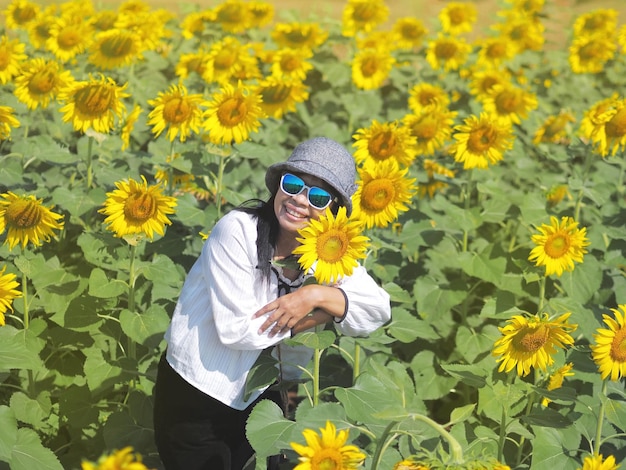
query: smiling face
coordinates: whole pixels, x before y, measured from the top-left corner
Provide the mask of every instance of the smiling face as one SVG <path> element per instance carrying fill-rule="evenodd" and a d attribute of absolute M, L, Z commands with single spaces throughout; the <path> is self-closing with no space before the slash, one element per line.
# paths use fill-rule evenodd
<path fill-rule="evenodd" d="M 298 230 L 302 229 L 308 224 L 310 220 L 319 218 L 325 211 L 325 209 L 317 209 L 310 204 L 308 200 L 308 188 L 295 196 L 287 194 L 279 188 L 274 199 L 274 210 L 280 226 L 279 240 L 279 244 L 289 241 L 294 245 L 298 245 L 294 238 L 298 235 Z M 307 186 L 317 186 L 326 190 L 333 194 L 334 192 L 332 187 L 319 178 L 310 175 L 298 173 L 297 175 L 304 181 Z"/>

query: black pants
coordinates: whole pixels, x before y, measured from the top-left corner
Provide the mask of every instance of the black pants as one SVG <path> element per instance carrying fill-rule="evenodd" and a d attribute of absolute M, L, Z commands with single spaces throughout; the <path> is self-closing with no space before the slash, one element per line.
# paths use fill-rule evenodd
<path fill-rule="evenodd" d="M 245 423 L 254 405 L 242 411 L 231 408 L 203 393 L 191 385 L 172 369 L 163 356 L 160 360 L 154 394 L 154 422 L 156 446 L 166 470 L 240 470 L 254 453 L 245 435 Z M 271 399 L 280 405 L 280 393 L 273 391 L 266 391 L 259 399 Z"/>

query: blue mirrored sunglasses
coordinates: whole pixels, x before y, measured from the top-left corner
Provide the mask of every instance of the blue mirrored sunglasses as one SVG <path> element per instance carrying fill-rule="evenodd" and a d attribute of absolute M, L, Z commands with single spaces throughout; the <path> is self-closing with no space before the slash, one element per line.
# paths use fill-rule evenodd
<path fill-rule="evenodd" d="M 307 186 L 303 180 L 298 176 L 288 173 L 282 175 L 280 182 L 280 189 L 286 194 L 292 196 L 296 196 L 306 189 L 308 189 L 307 197 L 310 205 L 319 210 L 324 209 L 330 205 L 334 198 L 328 191 L 316 186 Z"/>

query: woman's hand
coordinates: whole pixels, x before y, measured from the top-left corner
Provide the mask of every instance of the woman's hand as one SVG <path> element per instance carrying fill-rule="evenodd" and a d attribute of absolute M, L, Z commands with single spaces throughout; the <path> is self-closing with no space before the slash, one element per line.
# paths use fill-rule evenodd
<path fill-rule="evenodd" d="M 265 321 L 261 326 L 258 332 L 260 335 L 269 329 L 268 335 L 272 337 L 278 334 L 286 332 L 295 326 L 300 320 L 308 315 L 316 307 L 312 300 L 308 286 L 304 286 L 296 291 L 280 297 L 264 306 L 253 315 L 253 318 L 257 318 L 269 313 Z"/>

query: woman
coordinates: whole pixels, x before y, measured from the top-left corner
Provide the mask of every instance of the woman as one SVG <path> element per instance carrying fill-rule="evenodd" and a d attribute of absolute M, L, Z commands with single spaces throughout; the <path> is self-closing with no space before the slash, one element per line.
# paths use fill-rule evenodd
<path fill-rule="evenodd" d="M 240 470 L 254 453 L 245 436 L 245 422 L 255 403 L 266 398 L 280 402 L 277 392 L 267 389 L 257 390 L 244 400 L 244 389 L 248 373 L 262 351 L 269 348 L 281 362 L 278 380 L 294 380 L 300 375 L 297 365 L 307 366 L 313 351 L 304 347 L 289 347 L 280 343 L 291 336 L 332 321 L 340 333 L 352 336 L 366 336 L 390 319 L 389 295 L 360 266 L 333 286 L 303 284 L 305 273 L 276 262 L 289 257 L 298 245 L 298 230 L 324 214 L 326 207 L 336 210 L 344 205 L 349 216 L 352 209 L 351 196 L 356 191 L 354 159 L 343 146 L 328 138 L 316 137 L 299 144 L 286 161 L 269 166 L 264 179 L 272 197 L 253 208 L 239 208 L 228 213 L 216 224 L 186 279 L 165 337 L 169 347 L 160 362 L 155 390 L 155 438 L 160 455 L 166 469 Z"/>

